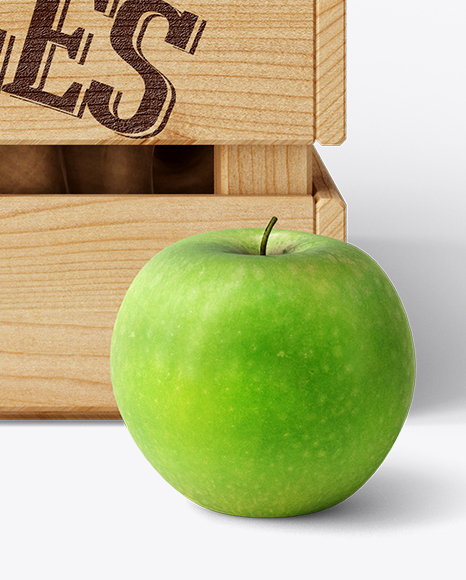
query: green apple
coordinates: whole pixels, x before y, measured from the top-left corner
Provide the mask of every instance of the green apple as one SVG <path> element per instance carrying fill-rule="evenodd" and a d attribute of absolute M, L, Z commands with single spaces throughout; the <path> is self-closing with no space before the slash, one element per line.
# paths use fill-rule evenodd
<path fill-rule="evenodd" d="M 393 285 L 378 264 L 360 249 L 338 240 L 303 232 L 271 229 L 270 223 L 266 236 L 261 229 L 236 229 L 203 233 L 178 241 L 161 251 L 140 270 L 124 298 L 115 323 L 111 348 L 111 374 L 116 401 L 128 430 L 144 455 L 164 479 L 193 502 L 217 512 L 252 517 L 286 517 L 319 511 L 345 500 L 367 481 L 383 461 L 395 441 L 406 418 L 413 394 L 415 367 L 413 340 L 405 311 Z"/>

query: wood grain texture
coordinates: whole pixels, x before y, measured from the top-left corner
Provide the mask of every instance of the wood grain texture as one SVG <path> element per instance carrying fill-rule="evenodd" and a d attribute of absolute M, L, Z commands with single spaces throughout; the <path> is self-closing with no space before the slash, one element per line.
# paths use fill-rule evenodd
<path fill-rule="evenodd" d="M 289 146 L 269 146 L 254 145 L 250 146 L 215 146 L 215 193 L 222 195 L 303 195 L 312 194 L 312 155 L 309 148 L 305 145 Z"/>
<path fill-rule="evenodd" d="M 316 0 L 316 75 L 315 79 L 316 87 L 316 132 L 315 137 L 321 145 L 340 145 L 346 138 L 346 7 L 345 0 Z"/>
<path fill-rule="evenodd" d="M 177 144 L 309 144 L 314 141 L 315 81 L 314 77 L 315 27 L 314 3 L 300 0 L 279 0 L 236 2 L 229 0 L 176 0 L 171 4 L 181 13 L 188 12 L 198 17 L 185 48 L 176 47 L 167 41 L 168 21 L 154 10 L 142 14 L 132 35 L 126 39 L 124 28 L 117 29 L 121 41 L 130 40 L 125 59 L 113 48 L 110 41 L 112 30 L 126 7 L 134 5 L 121 0 L 114 15 L 110 15 L 111 1 L 105 13 L 94 10 L 94 0 L 70 0 L 66 14 L 61 1 L 52 28 L 70 36 L 80 29 L 84 29 L 75 57 L 61 45 L 48 42 L 39 68 L 30 79 L 27 65 L 21 69 L 21 88 L 32 86 L 60 98 L 77 82 L 79 95 L 66 113 L 55 105 L 36 104 L 37 92 L 33 98 L 17 94 L 16 74 L 37 0 L 2 0 L 0 4 L 0 41 L 3 30 L 3 49 L 0 53 L 0 68 L 4 71 L 0 96 L 0 139 L 3 144 L 126 144 L 154 143 Z M 130 135 L 114 121 L 135 119 L 146 90 L 146 83 L 155 83 L 153 70 L 157 70 L 158 88 L 151 88 L 151 103 L 164 103 L 150 128 L 141 128 L 148 117 L 144 114 L 134 135 Z M 105 126 L 102 119 L 91 111 L 90 100 L 97 93 L 91 86 L 93 81 L 98 81 L 101 101 L 105 96 L 102 84 L 112 88 L 110 99 L 104 109 L 113 122 Z M 152 71 L 145 79 L 134 68 L 135 61 Z M 7 59 L 9 41 L 13 36 L 15 41 Z M 48 30 L 44 23 L 43 34 Z"/>
<path fill-rule="evenodd" d="M 315 148 L 311 147 L 314 162 L 313 165 L 313 180 L 315 207 L 315 233 L 341 240 L 346 242 L 346 204 L 326 168 Z"/>
<path fill-rule="evenodd" d="M 207 230 L 241 227 L 265 227 L 272 215 L 280 216 L 280 227 L 287 229 L 314 231 L 314 201 L 312 196 L 247 196 L 73 195 L 0 195 L 0 419 L 77 419 L 110 419 L 119 417 L 111 386 L 109 366 L 110 339 L 116 314 L 126 291 L 137 272 L 160 249 L 181 238 Z"/>

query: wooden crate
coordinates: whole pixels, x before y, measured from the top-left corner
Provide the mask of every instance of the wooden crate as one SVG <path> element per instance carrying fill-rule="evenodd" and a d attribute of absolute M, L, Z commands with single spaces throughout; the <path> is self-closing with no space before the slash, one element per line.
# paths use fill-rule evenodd
<path fill-rule="evenodd" d="M 341 0 L 322 0 L 236 4 L 222 0 L 182 0 L 175 7 L 160 0 L 2 0 L 0 11 L 0 158 L 8 161 L 8 148 L 26 145 L 22 153 L 34 156 L 11 186 L 0 187 L 0 418 L 119 419 L 110 381 L 109 352 L 112 329 L 122 298 L 137 272 L 158 250 L 179 239 L 202 231 L 238 227 L 264 227 L 272 215 L 280 217 L 277 227 L 307 231 L 346 240 L 346 206 L 312 143 L 339 144 L 345 139 L 345 3 Z M 40 169 L 52 146 L 68 152 L 79 145 L 112 146 L 112 155 L 125 145 L 145 145 L 134 150 L 138 175 L 146 175 L 145 165 L 153 163 L 153 147 L 169 145 L 201 145 L 214 147 L 213 194 L 160 194 L 143 186 L 120 193 L 122 165 L 113 163 L 113 185 L 84 190 L 64 179 L 60 166 Z M 2 168 L 5 185 L 10 166 Z"/>
<path fill-rule="evenodd" d="M 340 144 L 345 137 L 345 0 L 277 0 L 240 2 L 236 0 L 172 0 L 173 6 L 162 0 L 2 0 L 0 4 L 0 139 L 3 144 L 125 144 L 132 140 L 138 143 L 241 145 L 312 144 L 316 138 L 321 144 Z"/>

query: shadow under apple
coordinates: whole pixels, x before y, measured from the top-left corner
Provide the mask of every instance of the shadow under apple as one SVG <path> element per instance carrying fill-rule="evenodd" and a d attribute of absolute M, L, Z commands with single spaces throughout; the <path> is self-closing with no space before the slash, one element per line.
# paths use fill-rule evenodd
<path fill-rule="evenodd" d="M 405 528 L 417 528 L 451 521 L 462 514 L 464 510 L 464 482 L 459 481 L 453 474 L 436 473 L 426 466 L 408 466 L 390 465 L 385 461 L 372 477 L 355 493 L 343 502 L 325 510 L 305 515 L 280 518 L 252 518 L 226 515 L 201 507 L 188 500 L 189 506 L 203 517 L 210 518 L 216 523 L 258 527 L 264 531 L 269 530 L 299 532 L 314 530 L 320 533 L 363 533 L 383 532 Z"/>

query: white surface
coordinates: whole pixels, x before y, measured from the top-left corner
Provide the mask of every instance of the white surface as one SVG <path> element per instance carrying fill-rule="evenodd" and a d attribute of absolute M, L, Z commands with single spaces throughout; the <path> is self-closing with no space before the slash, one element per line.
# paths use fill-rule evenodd
<path fill-rule="evenodd" d="M 466 468 L 464 460 L 465 425 L 426 425 L 408 421 L 384 464 L 361 490 L 338 506 L 313 515 L 279 519 L 254 519 L 233 517 L 211 512 L 195 505 L 176 492 L 156 473 L 138 450 L 122 424 L 4 424 L 0 426 L 1 489 L 0 558 L 1 577 L 7 580 L 45 579 L 50 580 L 145 579 L 194 580 L 265 579 L 363 579 L 460 578 L 464 568 L 464 543 L 466 535 Z"/>
<path fill-rule="evenodd" d="M 410 416 L 387 460 L 366 485 L 345 503 L 318 514 L 280 520 L 245 519 L 219 515 L 195 506 L 167 485 L 143 458 L 122 423 L 40 423 L 0 422 L 0 576 L 6 580 L 143 579 L 183 580 L 274 579 L 361 579 L 462 578 L 464 574 L 464 541 L 466 537 L 466 386 L 464 366 L 466 335 L 466 233 L 466 184 L 464 174 L 466 119 L 464 104 L 466 77 L 464 72 L 466 5 L 456 0 L 439 2 L 415 0 L 348 0 L 348 140 L 342 147 L 320 148 L 320 153 L 348 204 L 348 240 L 372 255 L 391 277 L 405 305 L 414 335 L 418 369 L 415 397 Z"/>

